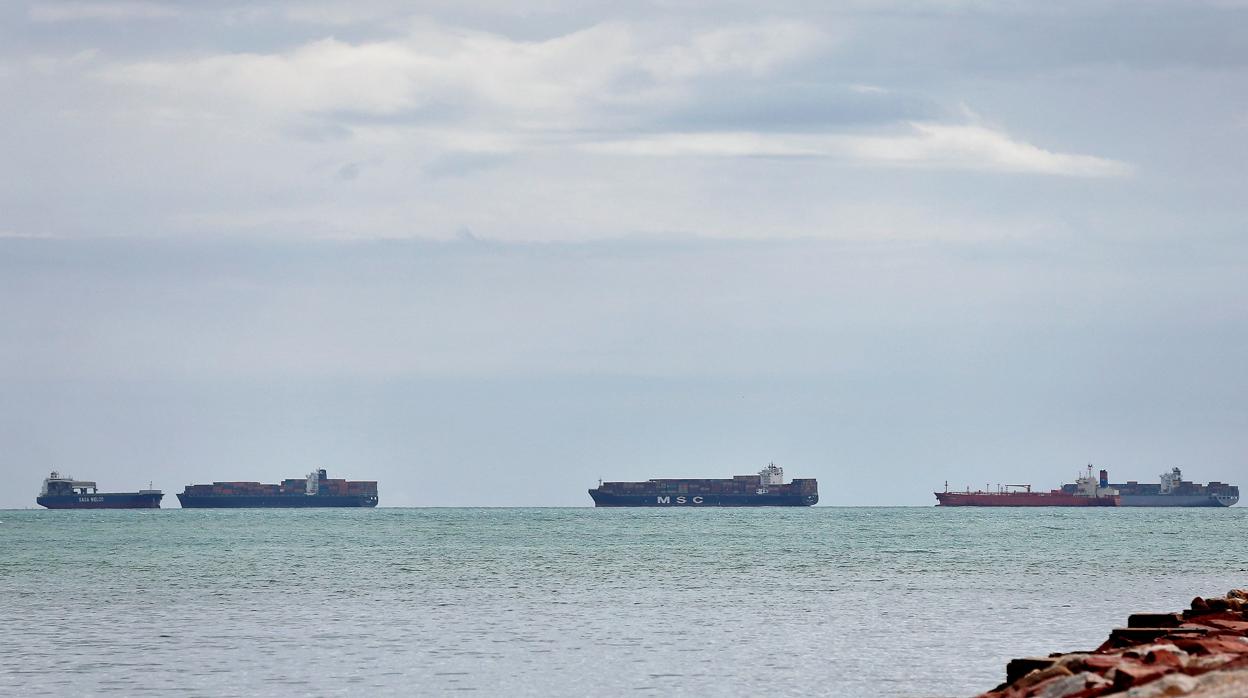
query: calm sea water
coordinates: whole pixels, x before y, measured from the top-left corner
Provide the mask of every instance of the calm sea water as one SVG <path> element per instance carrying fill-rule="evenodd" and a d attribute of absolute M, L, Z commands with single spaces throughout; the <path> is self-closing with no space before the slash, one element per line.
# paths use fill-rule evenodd
<path fill-rule="evenodd" d="M 165 694 L 194 695 L 410 695 L 473 691 L 484 695 L 783 694 L 857 696 L 950 696 L 971 694 L 999 683 L 1009 657 L 1094 647 L 1132 611 L 1180 609 L 1191 597 L 1248 585 L 1248 510 L 965 510 L 926 508 L 766 510 L 404 509 L 285 511 L 136 511 L 112 512 L 0 511 L 0 695 Z"/>

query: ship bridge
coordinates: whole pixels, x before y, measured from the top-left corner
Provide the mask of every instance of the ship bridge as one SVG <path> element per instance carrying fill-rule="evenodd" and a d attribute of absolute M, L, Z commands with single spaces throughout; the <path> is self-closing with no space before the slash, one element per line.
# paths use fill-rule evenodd
<path fill-rule="evenodd" d="M 56 471 L 52 471 L 49 477 L 44 480 L 41 496 L 52 494 L 77 494 L 82 495 L 97 494 L 98 490 L 96 481 L 75 481 L 72 476 L 62 475 Z"/>

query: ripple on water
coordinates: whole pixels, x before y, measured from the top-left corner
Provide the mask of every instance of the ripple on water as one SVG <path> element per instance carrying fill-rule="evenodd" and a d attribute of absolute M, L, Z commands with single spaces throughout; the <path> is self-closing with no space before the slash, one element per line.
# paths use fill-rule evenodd
<path fill-rule="evenodd" d="M 1214 594 L 1243 584 L 1248 541 L 1226 532 L 1244 529 L 1245 510 L 948 511 L 925 509 L 702 510 L 492 510 L 7 512 L 0 538 L 0 691 L 26 696 L 110 693 L 329 695 L 467 691 L 516 695 L 651 692 L 676 695 L 728 694 L 961 695 L 994 686 L 1010 656 L 1092 647 L 1132 611 L 1177 609 L 1194 594 Z M 956 676 L 947 672 L 950 647 L 964 650 Z"/>

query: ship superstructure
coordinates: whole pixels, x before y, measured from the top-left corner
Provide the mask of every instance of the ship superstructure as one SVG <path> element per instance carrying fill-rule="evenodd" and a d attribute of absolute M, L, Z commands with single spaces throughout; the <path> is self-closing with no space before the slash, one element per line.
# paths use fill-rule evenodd
<path fill-rule="evenodd" d="M 302 478 L 284 479 L 281 484 L 265 484 L 257 482 L 221 481 L 210 484 L 187 485 L 177 496 L 183 508 L 293 508 L 316 507 L 375 507 L 378 503 L 377 481 L 352 481 L 328 478 L 326 469 L 319 469 Z"/>
<path fill-rule="evenodd" d="M 50 509 L 120 509 L 159 508 L 163 494 L 160 490 L 146 489 L 135 492 L 100 492 L 96 482 L 75 480 L 72 476 L 52 471 L 49 477 L 44 479 L 42 488 L 36 500 L 37 504 Z"/>
<path fill-rule="evenodd" d="M 728 479 L 654 479 L 638 482 L 600 482 L 598 487 L 588 491 L 596 507 L 742 507 L 767 506 L 811 506 L 818 502 L 817 479 L 794 479 L 786 485 L 782 467 L 771 463 L 756 475 L 738 475 Z"/>
<path fill-rule="evenodd" d="M 959 492 L 946 490 L 934 493 L 940 506 L 1001 507 L 1081 507 L 1120 506 L 1120 494 L 1116 489 L 1106 486 L 1092 475 L 1092 465 L 1087 465 L 1087 474 L 1077 478 L 1075 484 L 1046 492 L 1033 492 L 1030 484 L 1020 485 L 999 485 L 996 491 L 984 490 Z"/>

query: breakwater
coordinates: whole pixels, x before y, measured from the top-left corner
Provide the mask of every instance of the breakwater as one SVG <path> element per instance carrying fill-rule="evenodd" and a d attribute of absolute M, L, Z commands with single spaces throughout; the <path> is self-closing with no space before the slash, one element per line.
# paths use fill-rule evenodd
<path fill-rule="evenodd" d="M 991 691 L 981 694 L 980 698 L 1094 698 L 1104 696 L 1139 698 L 1182 696 L 1186 698 L 1229 698 L 1248 695 L 1248 590 L 1238 588 L 1219 598 L 1195 598 L 1186 611 L 1171 613 L 1139 613 L 1129 616 L 1126 627 L 1116 628 L 1102 645 L 1089 652 L 1056 653 L 1046 657 L 1017 658 L 1008 663 L 1006 682 Z"/>

